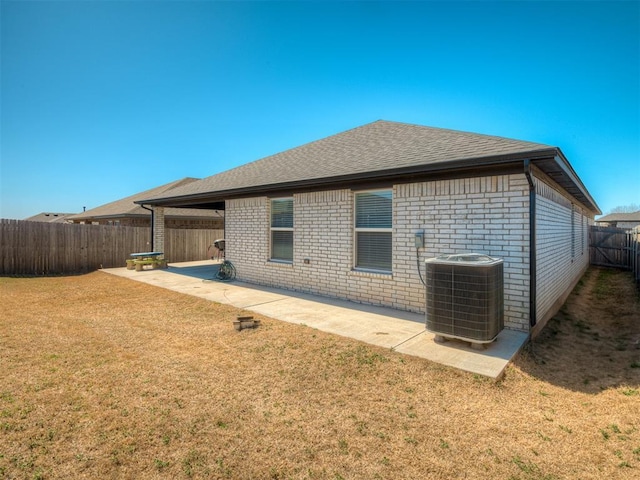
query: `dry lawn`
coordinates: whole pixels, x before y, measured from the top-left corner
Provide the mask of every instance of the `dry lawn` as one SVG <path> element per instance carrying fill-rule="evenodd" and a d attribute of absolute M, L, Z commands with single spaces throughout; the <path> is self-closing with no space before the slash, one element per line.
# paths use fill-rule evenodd
<path fill-rule="evenodd" d="M 0 278 L 0 478 L 85 478 L 376 479 L 483 478 L 518 479 L 589 479 L 640 478 L 640 302 L 628 273 L 591 268 L 561 312 L 497 383 L 432 363 L 312 329 L 261 317 L 261 328 L 236 332 L 231 325 L 239 310 L 98 272 L 83 276 L 56 278 Z"/>

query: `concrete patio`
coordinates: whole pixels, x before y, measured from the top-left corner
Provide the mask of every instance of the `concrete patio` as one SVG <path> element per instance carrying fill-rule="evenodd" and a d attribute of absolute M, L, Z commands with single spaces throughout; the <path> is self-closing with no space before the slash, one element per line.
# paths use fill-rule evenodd
<path fill-rule="evenodd" d="M 440 344 L 435 342 L 433 334 L 425 330 L 424 315 L 385 308 L 362 305 L 351 302 L 244 283 L 239 281 L 225 282 L 214 280 L 219 265 L 211 261 L 197 261 L 169 265 L 169 269 L 159 269 L 138 271 L 121 268 L 103 269 L 107 273 L 220 303 L 227 304 L 286 322 L 305 325 L 323 331 L 351 338 L 382 347 L 495 379 L 500 378 L 509 362 L 527 341 L 528 334 L 504 329 L 493 342 L 483 351 L 472 349 L 467 342 L 451 341 Z"/>

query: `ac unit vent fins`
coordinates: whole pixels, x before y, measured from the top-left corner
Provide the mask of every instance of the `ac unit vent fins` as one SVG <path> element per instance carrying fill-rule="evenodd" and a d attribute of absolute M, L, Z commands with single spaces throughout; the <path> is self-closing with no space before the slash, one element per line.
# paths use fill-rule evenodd
<path fill-rule="evenodd" d="M 504 326 L 503 260 L 480 254 L 459 254 L 438 257 L 426 260 L 426 328 L 437 335 L 465 340 L 475 343 L 488 343 L 493 341 Z"/>

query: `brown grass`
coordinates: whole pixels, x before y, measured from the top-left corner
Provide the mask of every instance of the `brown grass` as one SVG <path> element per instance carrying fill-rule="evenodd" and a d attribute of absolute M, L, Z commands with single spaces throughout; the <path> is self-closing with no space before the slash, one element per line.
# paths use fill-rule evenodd
<path fill-rule="evenodd" d="M 59 278 L 0 278 L 0 478 L 138 478 L 333 479 L 502 478 L 506 479 L 639 478 L 640 469 L 640 303 L 627 273 L 593 269 L 588 273 L 561 312 L 497 383 L 425 361 L 304 327 L 262 317 L 259 329 L 234 332 L 232 322 L 239 310 L 98 272 L 83 276 Z"/>

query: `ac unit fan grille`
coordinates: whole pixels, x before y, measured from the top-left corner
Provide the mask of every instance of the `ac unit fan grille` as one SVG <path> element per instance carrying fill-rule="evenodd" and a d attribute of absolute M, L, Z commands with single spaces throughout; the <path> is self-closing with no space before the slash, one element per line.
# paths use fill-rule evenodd
<path fill-rule="evenodd" d="M 488 266 L 483 266 L 435 263 L 427 263 L 426 274 L 426 325 L 428 330 L 442 335 L 478 341 L 492 341 L 504 327 L 503 286 L 503 266 L 501 262 Z"/>

